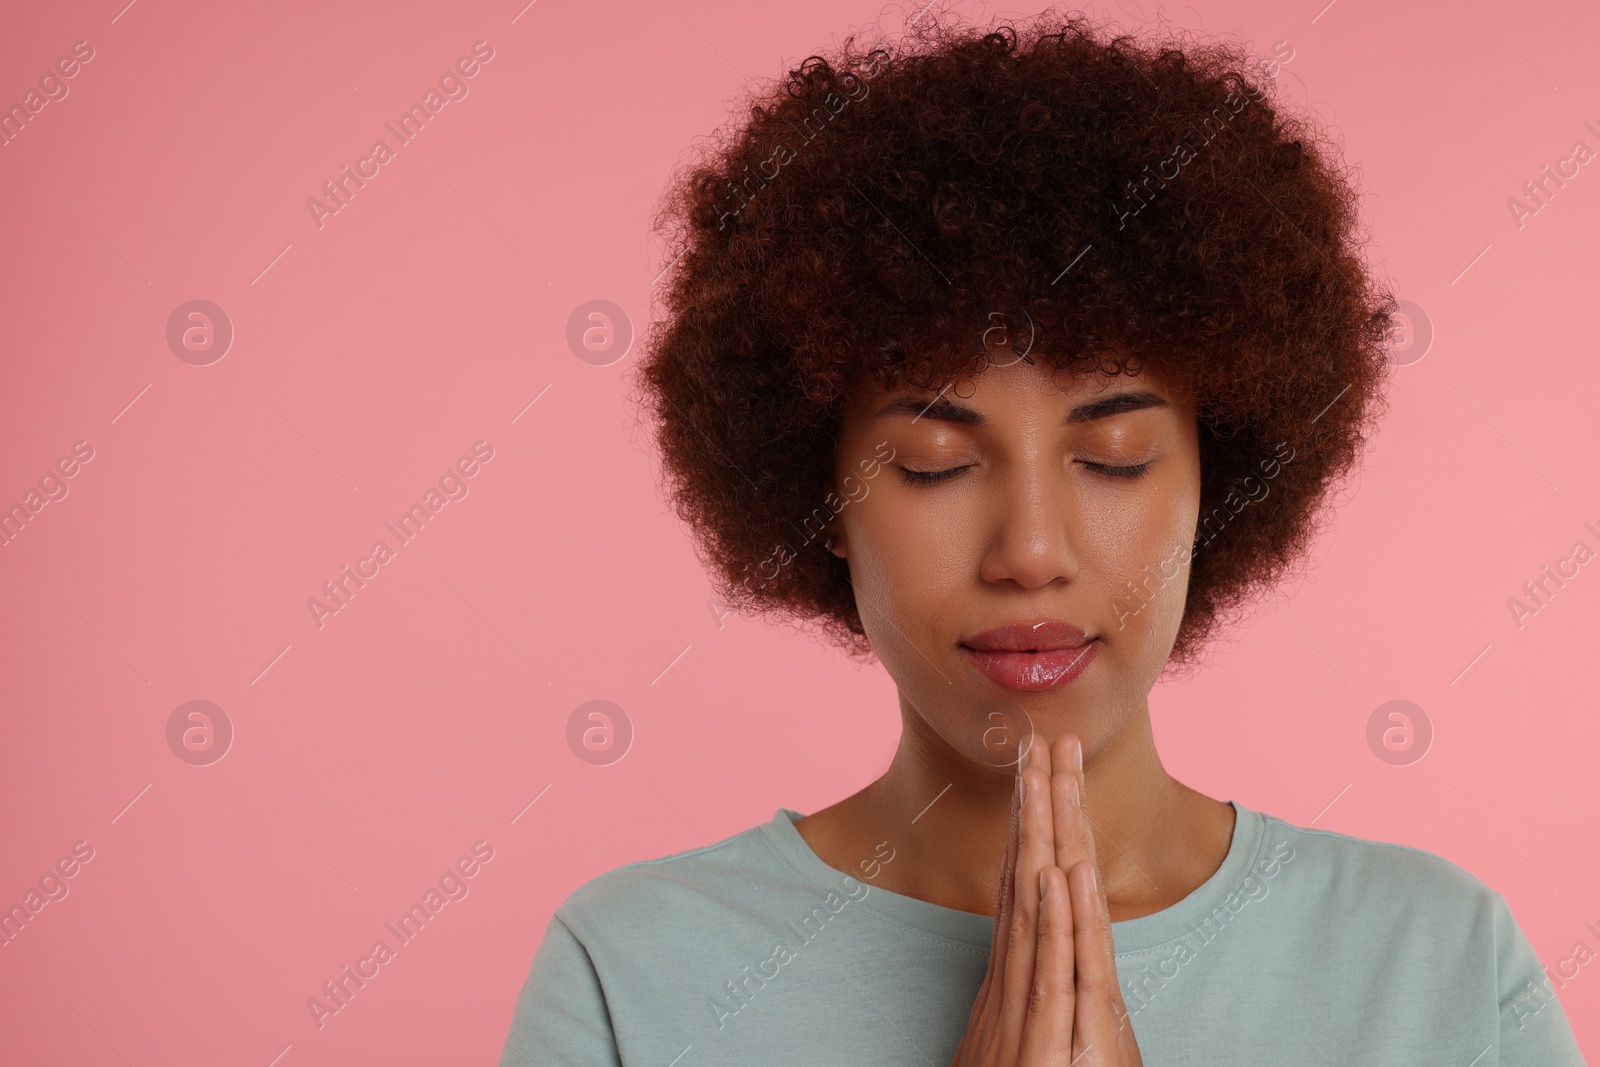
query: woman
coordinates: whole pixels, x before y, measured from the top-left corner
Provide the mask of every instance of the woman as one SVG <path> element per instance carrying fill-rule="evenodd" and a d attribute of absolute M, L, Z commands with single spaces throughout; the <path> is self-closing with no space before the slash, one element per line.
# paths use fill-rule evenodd
<path fill-rule="evenodd" d="M 1269 98 L 1273 69 L 1219 45 L 1145 47 L 1051 13 L 985 33 L 923 15 L 907 45 L 809 59 L 673 189 L 665 214 L 679 251 L 665 285 L 667 310 L 640 368 L 674 502 L 731 606 L 813 621 L 852 655 L 876 657 L 897 684 L 904 735 L 885 775 L 809 817 L 792 810 L 715 845 L 612 870 L 574 891 L 553 916 L 517 1005 L 502 1064 L 1344 1064 L 1579 1065 L 1567 1020 L 1502 896 L 1459 867 L 1424 851 L 1307 828 L 1190 790 L 1165 772 L 1152 739 L 1147 695 L 1163 673 L 1190 668 L 1226 621 L 1306 554 L 1331 487 L 1354 467 L 1381 411 L 1393 301 L 1358 256 L 1356 194 L 1331 149 Z"/>

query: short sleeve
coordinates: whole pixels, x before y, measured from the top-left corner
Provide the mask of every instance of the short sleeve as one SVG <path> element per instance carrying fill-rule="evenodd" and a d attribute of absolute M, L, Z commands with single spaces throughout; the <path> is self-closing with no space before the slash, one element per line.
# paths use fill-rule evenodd
<path fill-rule="evenodd" d="M 1532 946 L 1514 918 L 1504 897 L 1495 893 L 1495 928 L 1498 990 L 1500 999 L 1500 1067 L 1586 1067 L 1564 1009 Z"/>
<path fill-rule="evenodd" d="M 499 1067 L 543 1067 L 552 1063 L 577 1067 L 622 1067 L 604 993 L 588 951 L 558 914 L 553 915 L 518 998 Z"/>

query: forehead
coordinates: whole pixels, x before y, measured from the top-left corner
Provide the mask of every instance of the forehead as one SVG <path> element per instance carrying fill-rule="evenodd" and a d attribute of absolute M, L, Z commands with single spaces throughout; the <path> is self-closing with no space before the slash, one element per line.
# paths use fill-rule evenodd
<path fill-rule="evenodd" d="M 887 385 L 875 380 L 858 378 L 850 391 L 846 417 L 855 422 L 883 418 L 932 419 L 978 426 L 1002 417 L 1005 411 L 1017 405 L 1064 407 L 1066 422 L 1089 422 L 1105 416 L 1146 409 L 1183 409 L 1187 398 L 1184 390 L 1174 387 L 1170 379 L 1145 365 L 1138 374 L 1107 374 L 1096 371 L 1072 374 L 1056 370 L 1044 363 L 1019 361 L 1013 364 L 985 368 L 981 373 L 945 383 L 943 388 L 925 388 L 906 384 Z"/>

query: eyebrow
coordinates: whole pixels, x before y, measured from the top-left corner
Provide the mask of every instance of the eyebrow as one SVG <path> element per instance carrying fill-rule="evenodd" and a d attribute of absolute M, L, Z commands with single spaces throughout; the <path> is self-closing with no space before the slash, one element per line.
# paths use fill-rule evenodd
<path fill-rule="evenodd" d="M 891 401 L 876 413 L 875 418 L 890 414 L 910 414 L 916 417 L 970 426 L 984 426 L 988 422 L 980 412 L 951 402 L 941 396 L 930 401 L 918 396 L 902 396 Z M 1168 406 L 1166 400 L 1157 394 L 1147 391 L 1130 391 L 1110 395 L 1075 406 L 1065 419 L 1066 423 L 1086 423 L 1114 415 L 1147 408 Z"/>

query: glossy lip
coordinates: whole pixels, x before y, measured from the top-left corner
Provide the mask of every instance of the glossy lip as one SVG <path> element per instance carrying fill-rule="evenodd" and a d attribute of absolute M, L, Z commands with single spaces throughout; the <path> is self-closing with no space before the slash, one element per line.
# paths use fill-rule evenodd
<path fill-rule="evenodd" d="M 1099 641 L 1091 639 L 1087 644 L 1076 648 L 1041 652 L 979 651 L 963 645 L 962 650 L 979 672 L 991 681 L 1008 689 L 1028 691 L 1046 690 L 1063 686 L 1080 677 L 1096 657 Z"/>
<path fill-rule="evenodd" d="M 1054 619 L 1011 624 L 982 632 L 960 641 L 959 646 L 978 671 L 991 681 L 1008 689 L 1027 691 L 1046 690 L 1066 685 L 1081 675 L 1095 659 L 1100 642 L 1073 624 Z"/>

